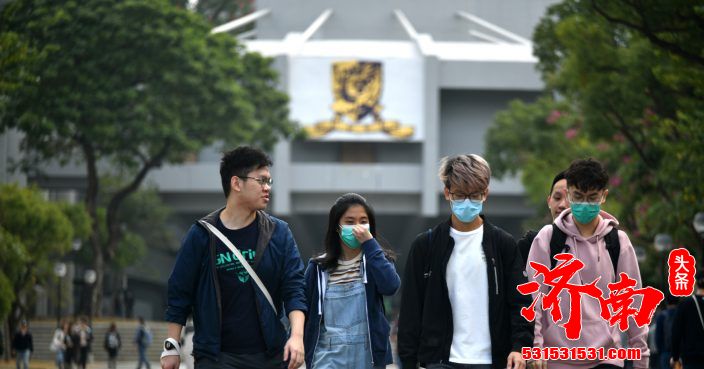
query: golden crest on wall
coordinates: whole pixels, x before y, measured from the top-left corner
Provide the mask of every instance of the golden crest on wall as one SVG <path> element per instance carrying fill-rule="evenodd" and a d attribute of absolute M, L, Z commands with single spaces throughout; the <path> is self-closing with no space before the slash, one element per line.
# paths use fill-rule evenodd
<path fill-rule="evenodd" d="M 319 122 L 312 126 L 305 127 L 310 138 L 319 138 L 333 131 L 343 131 L 356 133 L 379 132 L 384 132 L 395 138 L 403 139 L 411 137 L 414 132 L 413 126 L 403 126 L 396 120 L 384 120 L 380 114 L 383 108 L 380 103 L 383 85 L 382 76 L 382 66 L 381 62 L 357 61 L 334 62 L 332 68 L 332 88 L 334 101 L 331 107 L 334 114 L 333 120 Z"/>

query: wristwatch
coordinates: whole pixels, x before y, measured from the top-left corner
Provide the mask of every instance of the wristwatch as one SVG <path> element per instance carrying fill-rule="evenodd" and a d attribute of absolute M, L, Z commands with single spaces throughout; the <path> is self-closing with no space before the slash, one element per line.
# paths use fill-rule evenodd
<path fill-rule="evenodd" d="M 180 345 L 177 340 L 176 340 L 172 338 L 167 338 L 164 342 L 164 349 L 161 355 L 161 358 L 164 358 L 166 356 L 180 356 Z"/>
<path fill-rule="evenodd" d="M 166 339 L 164 343 L 164 350 L 168 351 L 171 350 L 178 350 L 176 345 L 170 340 Z"/>

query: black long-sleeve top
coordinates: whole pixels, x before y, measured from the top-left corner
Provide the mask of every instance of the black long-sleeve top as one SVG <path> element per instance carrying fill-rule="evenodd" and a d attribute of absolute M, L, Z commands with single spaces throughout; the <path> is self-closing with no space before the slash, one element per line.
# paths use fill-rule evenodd
<path fill-rule="evenodd" d="M 683 362 L 690 364 L 693 363 L 704 363 L 704 327 L 697 311 L 697 307 L 693 298 L 689 297 L 682 300 L 678 306 L 672 329 L 672 358 L 676 361 L 682 358 Z M 702 315 L 704 318 L 704 296 L 695 295 Z"/>
<path fill-rule="evenodd" d="M 16 351 L 20 351 L 29 350 L 33 352 L 33 341 L 31 333 L 27 332 L 26 334 L 22 334 L 21 332 L 17 332 L 14 337 L 12 343 L 12 348 Z"/>

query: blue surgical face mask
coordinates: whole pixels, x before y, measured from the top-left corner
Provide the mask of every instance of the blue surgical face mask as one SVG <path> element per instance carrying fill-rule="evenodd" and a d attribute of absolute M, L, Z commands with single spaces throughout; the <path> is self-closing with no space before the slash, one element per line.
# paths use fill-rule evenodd
<path fill-rule="evenodd" d="M 588 224 L 599 214 L 600 210 L 600 202 L 570 202 L 570 206 L 574 219 L 581 224 Z"/>
<path fill-rule="evenodd" d="M 473 201 L 469 199 L 464 200 L 451 200 L 451 208 L 453 213 L 461 222 L 466 223 L 471 223 L 482 211 L 483 201 Z"/>
<path fill-rule="evenodd" d="M 356 249 L 361 246 L 360 242 L 357 240 L 353 233 L 353 229 L 356 225 L 340 225 L 340 237 L 343 242 L 347 246 L 352 249 Z M 368 230 L 370 229 L 370 224 L 360 224 Z"/>

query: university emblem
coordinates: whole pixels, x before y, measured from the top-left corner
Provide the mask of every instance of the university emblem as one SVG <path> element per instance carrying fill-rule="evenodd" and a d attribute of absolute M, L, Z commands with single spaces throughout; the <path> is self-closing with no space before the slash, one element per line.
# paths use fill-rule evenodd
<path fill-rule="evenodd" d="M 380 103 L 383 85 L 382 74 L 382 64 L 378 62 L 350 61 L 332 63 L 332 86 L 334 101 L 331 107 L 334 114 L 332 120 L 319 122 L 312 126 L 305 127 L 310 138 L 320 138 L 333 131 L 339 131 L 356 133 L 383 132 L 395 138 L 402 139 L 413 137 L 414 127 L 401 125 L 397 120 L 383 120 L 381 113 L 383 107 Z"/>

